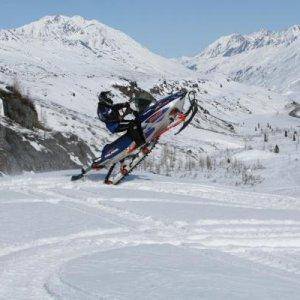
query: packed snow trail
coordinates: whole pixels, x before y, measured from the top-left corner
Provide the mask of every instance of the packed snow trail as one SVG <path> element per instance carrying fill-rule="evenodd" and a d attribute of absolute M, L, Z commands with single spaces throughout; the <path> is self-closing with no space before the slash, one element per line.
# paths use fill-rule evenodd
<path fill-rule="evenodd" d="M 146 174 L 130 175 L 127 181 L 119 186 L 106 186 L 102 184 L 104 174 L 92 174 L 84 181 L 73 183 L 69 181 L 71 171 L 1 177 L 0 185 L 0 299 L 139 299 L 143 298 L 232 299 L 297 299 L 300 292 L 300 198 L 252 192 L 214 186 L 202 185 L 196 182 L 185 182 L 165 177 Z"/>

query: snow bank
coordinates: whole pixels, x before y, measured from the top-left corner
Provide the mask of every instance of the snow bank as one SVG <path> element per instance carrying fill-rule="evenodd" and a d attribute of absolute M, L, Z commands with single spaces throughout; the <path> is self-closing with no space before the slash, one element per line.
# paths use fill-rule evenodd
<path fill-rule="evenodd" d="M 258 150 L 254 150 L 248 150 L 240 152 L 232 156 L 232 158 L 241 161 L 246 162 L 257 161 L 262 160 L 271 159 L 274 157 L 276 157 L 276 154 L 268 151 Z"/>

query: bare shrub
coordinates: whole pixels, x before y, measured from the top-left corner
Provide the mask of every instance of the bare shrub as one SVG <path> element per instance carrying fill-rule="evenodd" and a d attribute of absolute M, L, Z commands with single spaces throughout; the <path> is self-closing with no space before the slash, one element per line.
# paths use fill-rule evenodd
<path fill-rule="evenodd" d="M 18 79 L 16 77 L 13 82 L 12 86 L 6 88 L 11 91 L 14 97 L 18 99 L 25 105 L 29 107 L 36 112 L 36 108 L 35 108 L 33 100 L 28 97 L 30 96 L 25 95 L 22 91 L 21 85 Z"/>
<path fill-rule="evenodd" d="M 21 90 L 20 83 L 16 79 L 11 86 L 7 86 L 5 90 L 0 89 L 0 96 L 3 101 L 4 115 L 13 121 L 28 129 L 38 128 L 43 129 L 43 126 L 39 123 L 37 111 L 34 104 L 32 99 L 28 96 L 24 95 Z"/>

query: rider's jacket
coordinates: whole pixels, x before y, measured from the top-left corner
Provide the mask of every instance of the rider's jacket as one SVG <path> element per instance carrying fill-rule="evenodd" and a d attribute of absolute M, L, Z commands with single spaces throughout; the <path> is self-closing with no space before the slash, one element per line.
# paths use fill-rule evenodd
<path fill-rule="evenodd" d="M 97 113 L 100 120 L 104 122 L 109 130 L 113 133 L 114 133 L 119 123 L 122 119 L 120 114 L 119 111 L 120 110 L 127 107 L 128 105 L 127 103 L 109 104 L 105 102 L 99 102 L 98 105 Z"/>

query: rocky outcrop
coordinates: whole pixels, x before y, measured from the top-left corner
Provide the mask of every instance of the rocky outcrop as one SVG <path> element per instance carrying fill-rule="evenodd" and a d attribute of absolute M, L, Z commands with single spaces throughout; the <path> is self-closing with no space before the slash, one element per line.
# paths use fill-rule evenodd
<path fill-rule="evenodd" d="M 143 89 L 138 86 L 136 82 L 132 81 L 124 80 L 128 81 L 128 85 L 126 85 L 114 84 L 112 87 L 119 90 L 124 95 L 130 98 L 130 99 L 135 98 L 143 98 L 148 99 L 151 101 L 155 101 L 155 99 L 150 93 Z"/>
<path fill-rule="evenodd" d="M 44 132 L 41 130 L 31 130 L 25 129 L 15 123 L 10 121 L 5 118 L 0 118 L 0 172 L 7 174 L 16 174 L 25 171 L 46 171 L 77 168 L 90 162 L 93 156 L 89 147 L 81 140 L 76 136 L 72 134 L 64 134 L 57 132 Z"/>
<path fill-rule="evenodd" d="M 71 134 L 55 132 L 45 128 L 39 121 L 37 112 L 33 103 L 28 97 L 22 95 L 16 87 L 6 87 L 6 89 L 0 89 L 0 97 L 3 101 L 3 105 L 4 117 L 0 117 L 0 173 L 9 174 L 16 174 L 25 171 L 48 171 L 75 168 L 88 163 L 92 160 L 93 155 L 89 147 L 75 135 Z"/>

